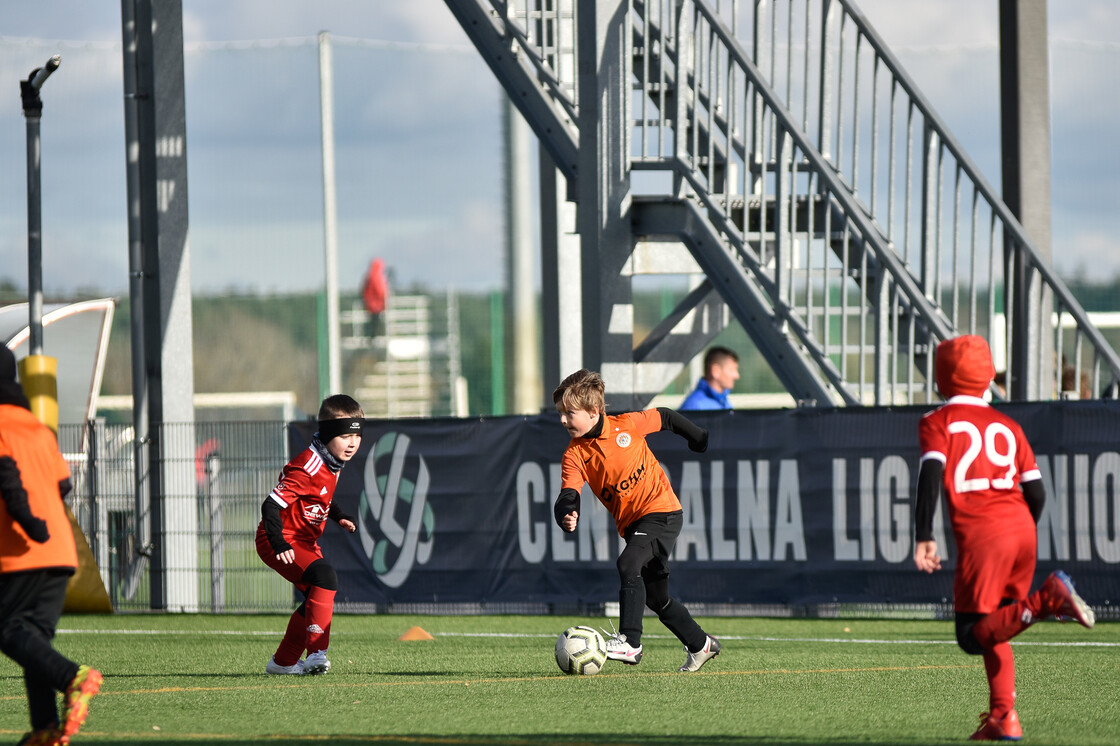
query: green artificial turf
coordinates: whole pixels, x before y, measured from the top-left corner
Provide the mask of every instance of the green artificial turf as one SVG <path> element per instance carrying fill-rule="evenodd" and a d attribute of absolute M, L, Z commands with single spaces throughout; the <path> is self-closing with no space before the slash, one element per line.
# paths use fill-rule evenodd
<path fill-rule="evenodd" d="M 981 658 L 964 655 L 954 643 L 952 622 L 701 618 L 702 626 L 723 641 L 723 653 L 695 674 L 677 674 L 685 652 L 655 619 L 647 617 L 643 662 L 632 667 L 610 662 L 602 674 L 584 677 L 562 675 L 553 659 L 554 638 L 571 623 L 610 627 L 606 619 L 508 616 L 335 616 L 329 674 L 312 677 L 266 676 L 263 671 L 285 625 L 285 617 L 257 615 L 118 615 L 63 617 L 55 646 L 66 655 L 101 669 L 106 679 L 74 744 L 202 743 L 207 744 L 698 744 L 936 744 L 966 742 L 988 702 Z M 1016 639 L 1018 704 L 1026 741 L 1033 744 L 1115 744 L 1120 736 L 1120 624 L 1101 624 L 1093 630 L 1044 621 Z M 28 726 L 21 671 L 5 657 L 0 660 L 0 742 L 15 742 Z M 434 640 L 404 641 L 397 639 L 415 625 L 434 636 Z"/>

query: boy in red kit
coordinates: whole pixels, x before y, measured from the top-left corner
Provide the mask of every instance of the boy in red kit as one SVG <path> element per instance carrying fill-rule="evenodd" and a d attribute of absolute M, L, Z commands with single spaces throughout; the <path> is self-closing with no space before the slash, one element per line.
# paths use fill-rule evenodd
<path fill-rule="evenodd" d="M 982 714 L 980 726 L 970 740 L 1019 740 L 1023 733 L 1015 707 L 1015 671 L 1010 640 L 1038 620 L 1050 617 L 1071 618 L 1090 629 L 1096 621 L 1092 610 L 1076 592 L 1070 578 L 1062 571 L 1053 572 L 1036 592 L 1028 594 L 1036 563 L 1036 524 L 1046 496 L 1032 449 L 1018 423 L 989 406 L 982 397 L 995 374 L 987 342 L 980 336 L 968 335 L 941 342 L 935 353 L 936 384 L 947 403 L 924 416 L 919 426 L 921 456 L 915 511 L 916 538 L 915 563 L 920 571 L 931 573 L 942 566 L 932 531 L 933 515 L 942 487 L 946 493 L 951 522 L 959 553 L 954 580 L 957 643 L 967 654 L 982 655 L 990 690 L 989 711 Z"/>
<path fill-rule="evenodd" d="M 337 585 L 337 573 L 324 558 L 317 542 L 324 530 L 326 518 L 331 518 L 352 534 L 356 529 L 355 523 L 332 502 L 340 471 L 356 453 L 361 441 L 364 413 L 360 405 L 351 397 L 339 394 L 328 397 L 322 402 L 318 415 L 319 430 L 308 447 L 284 467 L 279 482 L 262 504 L 262 520 L 257 530 L 256 545 L 258 554 L 266 564 L 295 585 L 305 595 L 305 600 L 292 614 L 282 641 L 266 667 L 267 674 L 322 674 L 330 670 L 330 661 L 326 658 Z M 308 654 L 305 660 L 300 660 L 305 649 Z"/>
<path fill-rule="evenodd" d="M 641 643 L 643 607 L 647 605 L 684 645 L 688 656 L 678 672 L 696 671 L 721 651 L 720 643 L 697 624 L 685 606 L 668 594 L 669 558 L 683 525 L 682 507 L 658 461 L 646 443 L 647 434 L 667 430 L 683 436 L 694 452 L 706 451 L 709 433 L 673 410 L 662 408 L 607 417 L 604 384 L 600 374 L 582 369 L 566 378 L 553 393 L 553 400 L 571 440 L 564 453 L 561 468 L 561 491 L 554 505 L 555 520 L 566 533 L 575 531 L 579 516 L 580 491 L 586 482 L 611 514 L 626 545 L 616 563 L 621 582 L 619 631 L 607 641 L 607 658 L 633 665 L 640 663 L 643 651 Z"/>

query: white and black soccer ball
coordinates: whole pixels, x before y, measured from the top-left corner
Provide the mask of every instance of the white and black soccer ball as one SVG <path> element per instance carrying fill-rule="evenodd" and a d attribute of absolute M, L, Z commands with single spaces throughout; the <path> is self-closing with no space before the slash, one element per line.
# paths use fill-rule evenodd
<path fill-rule="evenodd" d="M 597 673 L 603 668 L 607 659 L 605 641 L 598 631 L 588 626 L 573 626 L 564 631 L 557 640 L 555 648 L 555 658 L 559 667 L 566 675 L 592 675 Z"/>

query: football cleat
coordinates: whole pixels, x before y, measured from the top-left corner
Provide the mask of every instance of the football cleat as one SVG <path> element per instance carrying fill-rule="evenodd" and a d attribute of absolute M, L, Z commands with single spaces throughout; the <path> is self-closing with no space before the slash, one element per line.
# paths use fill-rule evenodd
<path fill-rule="evenodd" d="M 273 656 L 266 666 L 266 673 L 277 675 L 301 675 L 305 673 L 304 668 L 304 661 L 301 660 L 290 666 L 284 666 L 276 663 Z"/>
<path fill-rule="evenodd" d="M 616 633 L 606 640 L 606 654 L 608 659 L 620 661 L 629 665 L 635 665 L 639 663 L 642 657 L 643 649 L 641 645 L 635 647 L 630 645 L 627 641 L 626 635 L 620 633 Z"/>
<path fill-rule="evenodd" d="M 33 731 L 25 734 L 17 744 L 17 746 L 60 746 L 67 742 L 63 740 L 62 732 L 57 728 L 52 728 Z"/>
<path fill-rule="evenodd" d="M 77 673 L 65 691 L 64 696 L 65 707 L 62 720 L 60 743 L 69 743 L 69 737 L 77 733 L 87 717 L 90 700 L 97 694 L 102 683 L 102 676 L 100 672 L 85 665 L 80 665 Z"/>
<path fill-rule="evenodd" d="M 1043 584 L 1042 589 L 1049 603 L 1054 616 L 1061 621 L 1072 619 L 1087 628 L 1092 628 L 1095 623 L 1095 614 L 1089 606 L 1075 590 L 1073 582 L 1065 572 L 1059 570 L 1052 573 Z"/>
<path fill-rule="evenodd" d="M 685 662 L 678 670 L 680 672 L 694 672 L 699 670 L 709 659 L 713 658 L 719 654 L 721 650 L 721 645 L 717 639 L 711 636 L 707 636 L 706 642 L 703 648 L 695 653 L 691 652 L 685 646 L 685 651 L 687 655 Z"/>
<path fill-rule="evenodd" d="M 997 720 L 993 718 L 987 712 L 980 714 L 980 728 L 970 736 L 970 740 L 994 740 L 1017 741 L 1022 740 L 1022 728 L 1016 711 L 1012 708 L 1003 717 Z"/>
<path fill-rule="evenodd" d="M 303 673 L 310 675 L 324 674 L 330 670 L 331 665 L 325 654 L 325 650 L 315 652 L 308 655 L 303 663 Z"/>

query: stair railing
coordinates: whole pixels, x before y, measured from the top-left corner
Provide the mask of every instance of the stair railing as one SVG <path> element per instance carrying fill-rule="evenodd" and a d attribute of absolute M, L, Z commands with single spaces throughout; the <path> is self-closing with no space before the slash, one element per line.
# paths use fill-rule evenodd
<path fill-rule="evenodd" d="M 1062 366 L 1038 353 L 1047 347 L 1068 361 L 1078 373 L 1089 372 L 1093 396 L 1120 377 L 1120 359 L 1036 247 L 926 98 L 852 0 L 767 0 L 711 2 L 707 0 L 655 0 L 656 9 L 643 12 L 666 20 L 691 13 L 707 24 L 724 26 L 736 39 L 749 39 L 751 59 L 804 132 L 816 134 L 815 145 L 905 263 L 927 296 L 940 308 L 956 332 L 986 335 L 1001 368 L 1011 363 L 1015 335 L 1027 336 L 1033 386 L 1030 398 L 1043 398 L 1059 386 Z M 1011 313 L 1016 272 L 1031 279 L 1025 317 Z"/>
<path fill-rule="evenodd" d="M 884 404 L 932 400 L 932 343 L 961 332 L 986 335 L 1001 369 L 1014 361 L 1016 335 L 1030 339 L 1029 350 L 1040 350 L 1044 340 L 1080 373 L 1089 372 L 1093 396 L 1120 377 L 1120 359 L 1053 271 L 887 47 L 850 0 L 630 0 L 635 42 L 634 74 L 644 93 L 636 100 L 633 169 L 654 172 L 642 182 L 674 199 L 685 195 L 702 203 L 714 223 L 775 302 L 775 319 L 819 364 L 845 400 Z M 537 98 L 537 120 L 549 112 L 564 125 L 551 149 L 569 178 L 577 144 L 576 0 L 480 1 L 466 4 L 476 16 L 463 25 L 494 69 L 503 55 L 515 56 L 519 72 L 509 75 L 526 100 Z M 1036 392 L 1055 390 L 1062 366 L 1028 352 Z M 1025 315 L 1012 314 L 1015 272 L 1032 278 Z M 482 44 L 470 28 L 485 29 Z"/>

